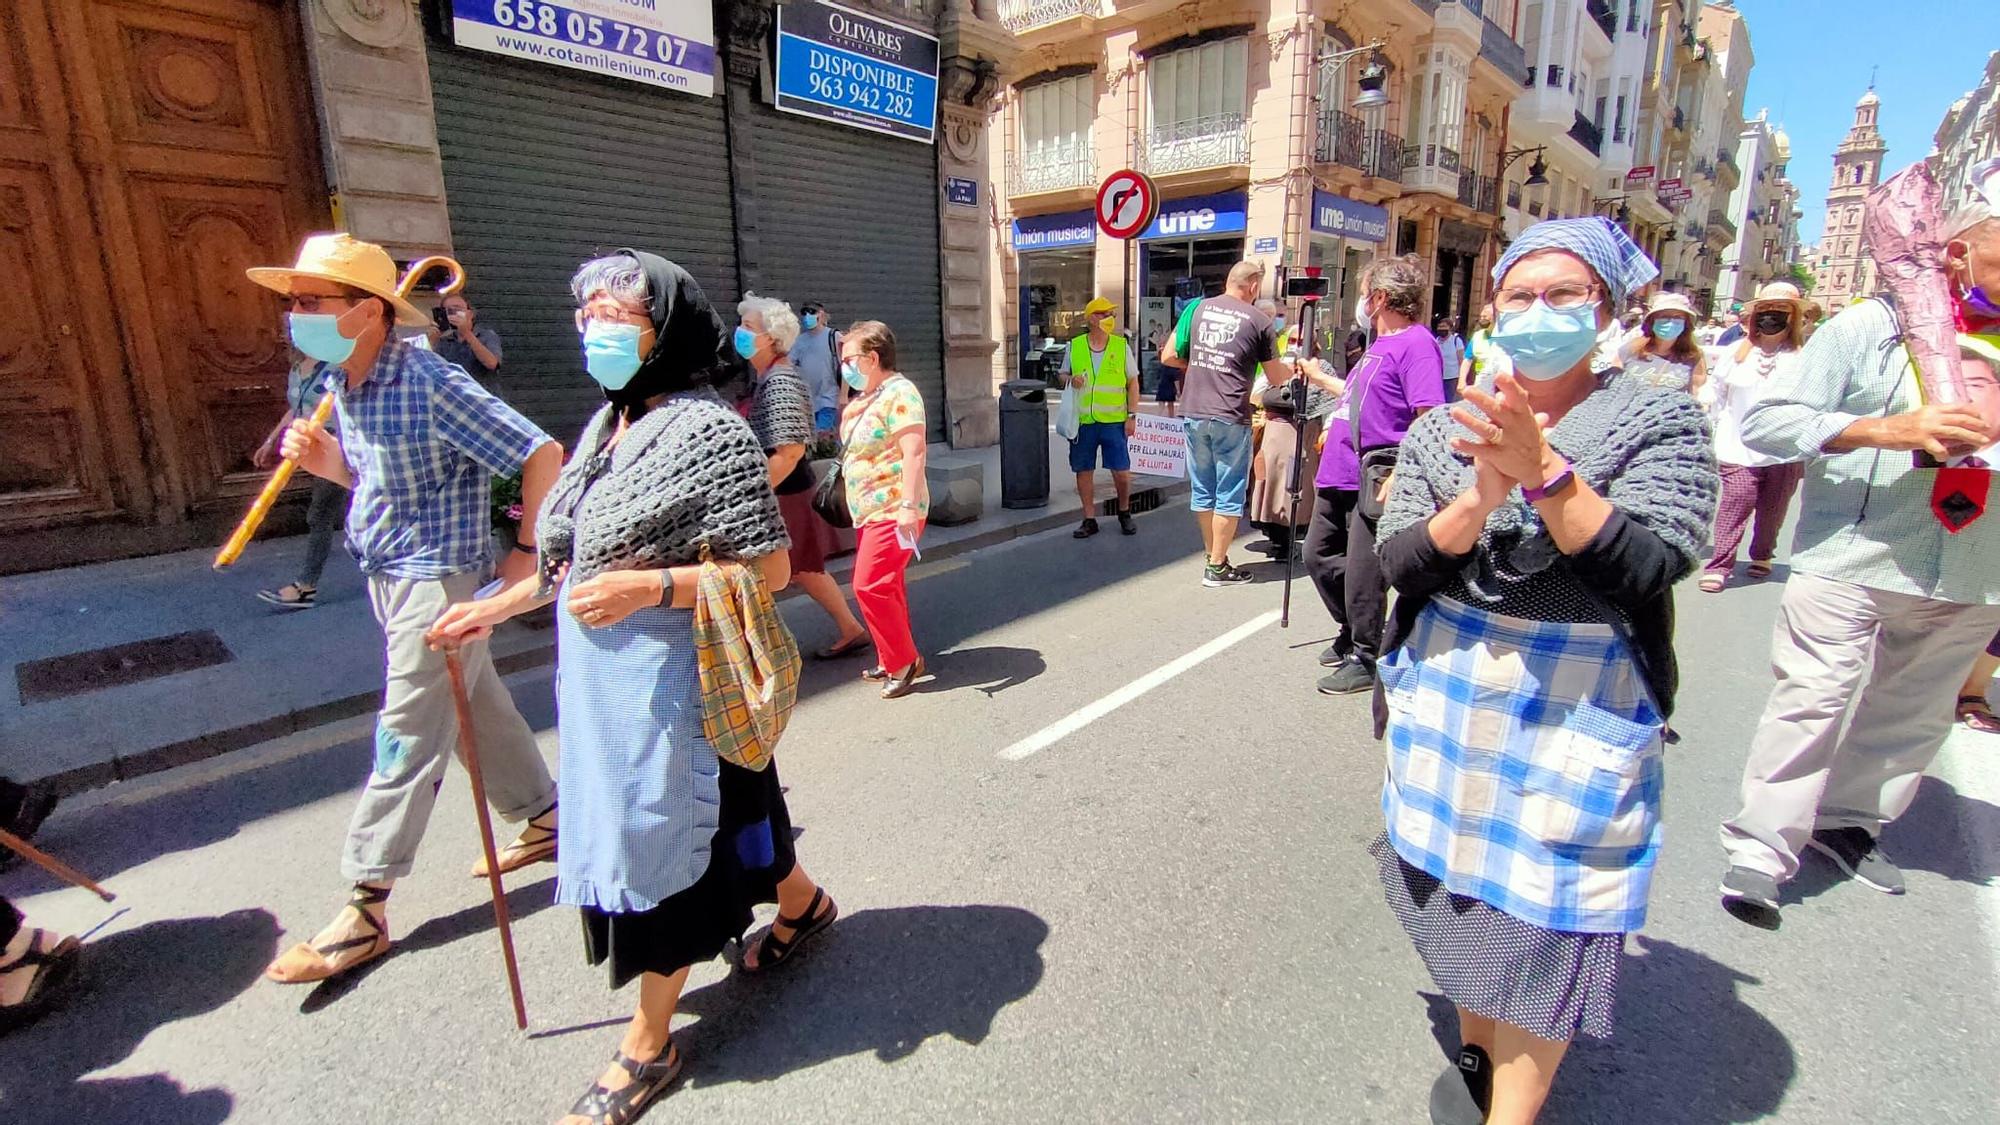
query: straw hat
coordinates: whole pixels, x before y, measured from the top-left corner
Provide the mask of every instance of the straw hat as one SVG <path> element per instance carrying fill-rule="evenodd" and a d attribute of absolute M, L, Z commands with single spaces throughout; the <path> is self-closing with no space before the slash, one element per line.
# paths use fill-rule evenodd
<path fill-rule="evenodd" d="M 1805 302 L 1798 287 L 1790 282 L 1772 281 L 1760 287 L 1745 313 L 1746 317 L 1750 317 L 1764 307 L 1780 308 L 1791 313 L 1795 319 L 1802 318 L 1805 310 Z"/>
<path fill-rule="evenodd" d="M 358 289 L 387 301 L 395 311 L 398 324 L 410 327 L 426 327 L 432 320 L 404 298 L 399 289 L 398 273 L 395 263 L 383 247 L 354 238 L 346 232 L 310 235 L 302 245 L 294 267 L 256 267 L 245 270 L 250 281 L 285 295 L 292 294 L 291 283 L 296 278 L 314 278 Z"/>
<path fill-rule="evenodd" d="M 1663 291 L 1653 296 L 1641 324 L 1648 324 L 1656 317 L 1664 313 L 1674 313 L 1684 315 L 1688 320 L 1691 327 L 1697 321 L 1691 304 L 1686 295 L 1678 292 Z"/>

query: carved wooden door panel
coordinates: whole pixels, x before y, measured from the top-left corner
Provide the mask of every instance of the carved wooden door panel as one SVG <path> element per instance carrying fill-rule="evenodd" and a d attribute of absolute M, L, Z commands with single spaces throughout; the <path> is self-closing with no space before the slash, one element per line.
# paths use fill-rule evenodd
<path fill-rule="evenodd" d="M 66 89 L 42 0 L 0 0 L 0 110 L 0 275 L 7 287 L 0 304 L 0 536 L 18 529 L 145 511 L 151 506 L 101 262 L 72 152 Z"/>
<path fill-rule="evenodd" d="M 326 225 L 324 190 L 295 6 L 288 0 L 91 0 L 60 5 L 56 27 L 75 81 L 80 160 L 89 177 L 140 413 L 147 421 L 155 459 L 154 487 L 166 500 L 161 517 L 233 510 L 263 482 L 248 456 L 280 414 L 288 355 L 274 296 L 244 278 L 245 267 L 289 262 L 305 232 Z"/>

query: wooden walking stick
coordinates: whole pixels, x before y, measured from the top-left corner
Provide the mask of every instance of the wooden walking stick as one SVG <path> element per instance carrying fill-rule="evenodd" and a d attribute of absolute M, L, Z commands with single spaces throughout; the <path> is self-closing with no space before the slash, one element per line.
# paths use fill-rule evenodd
<path fill-rule="evenodd" d="M 37 848 L 10 831 L 0 829 L 0 845 L 4 845 L 56 877 L 93 893 L 106 902 L 114 901 L 116 896 L 81 873 Z"/>
<path fill-rule="evenodd" d="M 470 705 L 457 645 L 443 650 L 459 726 L 464 761 L 470 780 L 495 916 L 517 1027 L 520 1031 L 528 1028 L 525 1006 L 511 934 L 510 918 L 499 868 L 481 768 L 477 752 Z"/>

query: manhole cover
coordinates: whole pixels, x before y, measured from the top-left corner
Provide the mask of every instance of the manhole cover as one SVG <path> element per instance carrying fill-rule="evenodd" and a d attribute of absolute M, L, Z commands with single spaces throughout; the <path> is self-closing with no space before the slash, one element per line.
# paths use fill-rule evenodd
<path fill-rule="evenodd" d="M 17 683 L 23 704 L 69 697 L 232 661 L 234 656 L 213 630 L 187 632 L 19 664 L 16 669 Z"/>

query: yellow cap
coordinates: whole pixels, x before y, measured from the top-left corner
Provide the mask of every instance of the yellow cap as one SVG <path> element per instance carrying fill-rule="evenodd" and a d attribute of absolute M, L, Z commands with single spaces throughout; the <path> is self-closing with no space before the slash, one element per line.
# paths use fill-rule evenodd
<path fill-rule="evenodd" d="M 1086 315 L 1093 315 L 1101 313 L 1110 313 L 1115 311 L 1115 306 L 1107 299 L 1100 297 L 1093 299 L 1086 304 L 1084 311 Z"/>

